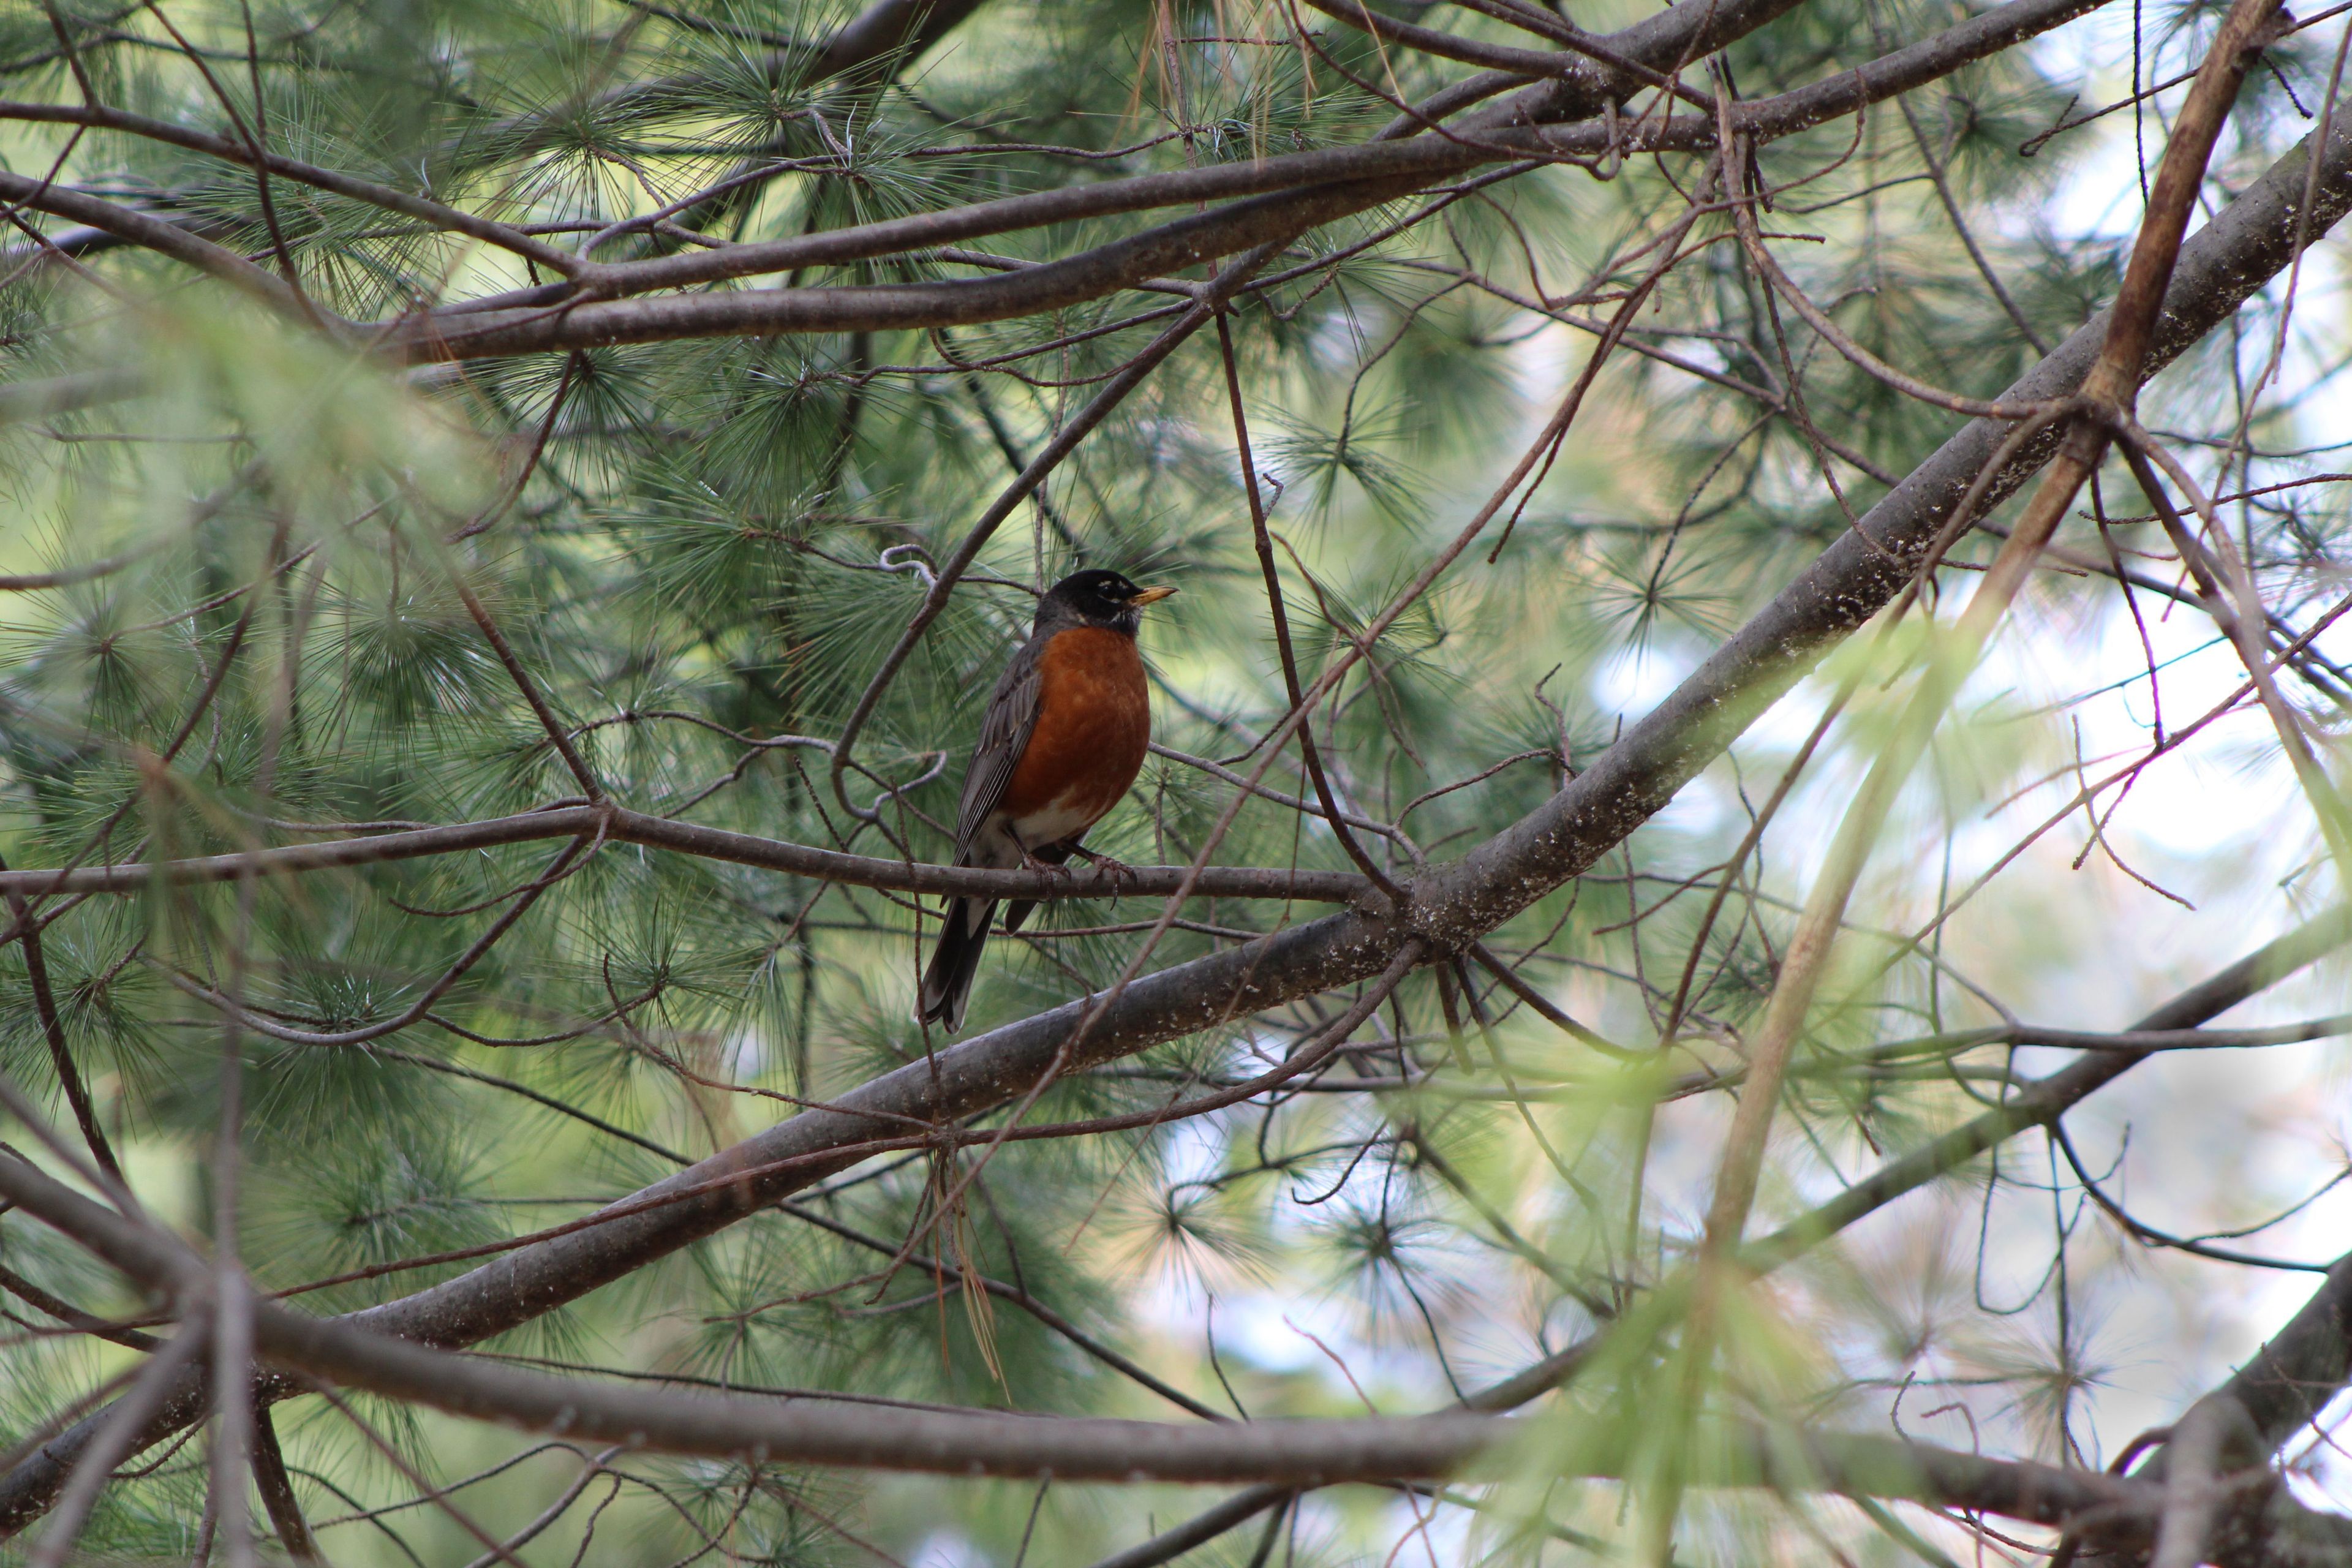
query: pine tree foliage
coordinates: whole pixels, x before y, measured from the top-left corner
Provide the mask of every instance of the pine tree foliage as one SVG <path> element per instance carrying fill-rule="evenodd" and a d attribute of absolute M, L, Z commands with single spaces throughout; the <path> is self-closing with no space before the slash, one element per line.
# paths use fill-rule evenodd
<path fill-rule="evenodd" d="M 2267 1136 L 2287 1113 L 2191 1049 L 2335 1038 L 2345 1021 L 2182 1037 L 2338 947 L 2344 716 L 2339 267 L 2325 237 L 2352 170 L 2340 18 L 2087 0 L 1683 0 L 1682 5 L 1013 0 L 5 0 L 0 6 L 0 1058 L 10 1120 L 0 1177 L 0 1523 L 26 1560 L 627 1563 L 1512 1563 L 2115 1559 L 2283 1563 L 2352 1549 L 2302 1433 L 2345 1382 L 2337 1271 L 2279 1343 L 2306 1409 L 2228 1385 L 2246 1431 L 2201 1451 L 2228 1334 L 2262 1332 L 2216 1304 L 2283 1252 L 2259 1228 L 2344 1163 Z M 1147 616 L 1155 752 L 1089 846 L 1126 866 L 1043 880 L 1034 923 L 992 946 L 961 1044 L 910 1016 L 982 702 L 1047 584 L 1090 565 L 1183 590 Z M 908 1447 L 854 1464 L 562 1428 L 272 1350 L 272 1311 L 351 1320 L 624 1400 L 733 1394 L 782 1418 L 1016 1411 L 1001 1454 Z M 2243 71 L 2210 156 L 2186 168 L 2208 233 L 2137 405 L 2037 404 L 1978 510 L 1910 473 L 2080 330 L 2088 369 L 2199 107 L 2198 68 Z M 1020 1435 L 1096 1415 L 1232 1434 L 1276 1418 L 1346 1435 L 1465 1405 L 1490 1418 L 1481 1458 L 1195 1470 L 1256 1491 L 1154 1484 L 1160 1427 L 1102 1428 L 1101 1473 L 1055 1474 Z M 2275 804 L 2230 866 L 2139 862 L 2132 789 L 2189 759 Z M 37 1179 L 97 1198 L 264 1299 L 145 1279 L 31 1194 Z M 1962 605 L 1991 605 L 2062 435 L 2089 478 L 1980 666 Z M 2300 921 L 2271 962 L 2113 1031 Z M 572 1282 L 463 1314 L 564 1247 Z M 2225 1022 L 2327 1013 L 2308 977 Z M 1875 853 L 1833 900 L 1841 822 Z M 2138 1428 L 2163 1425 L 2156 1462 L 2105 1473 Z M 174 1390 L 137 1431 L 94 1412 Z M 2167 1052 L 2082 1114 L 2092 1079 Z M 250 1319 L 260 1356 L 205 1337 Z"/>

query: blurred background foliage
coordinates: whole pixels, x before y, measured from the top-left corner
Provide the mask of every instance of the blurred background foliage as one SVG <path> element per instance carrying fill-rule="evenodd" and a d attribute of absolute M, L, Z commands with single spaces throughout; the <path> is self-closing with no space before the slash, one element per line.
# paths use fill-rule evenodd
<path fill-rule="evenodd" d="M 478 596 L 615 797 L 655 814 L 867 855 L 944 858 L 964 752 L 1034 593 L 1081 563 L 1185 593 L 1147 621 L 1159 755 L 1095 846 L 1136 864 L 1192 858 L 1232 796 L 1190 758 L 1234 765 L 1285 706 L 1213 341 L 1198 337 L 1156 374 L 1024 504 L 864 730 L 851 784 L 871 826 L 843 816 L 824 783 L 829 742 L 915 611 L 930 569 L 1099 383 L 1165 322 L 1165 294 L 933 333 L 819 334 L 659 342 L 392 372 L 129 246 L 13 214 L 0 381 L 121 376 L 129 393 L 17 415 L 0 431 L 1 568 L 114 568 L 7 601 L 0 627 L 0 844 L 13 868 L 128 861 L 524 812 L 578 793 L 458 585 Z M 1439 1405 L 1602 1327 L 1688 1248 L 1737 1066 L 1841 792 L 1851 790 L 1890 699 L 1866 681 L 1842 726 L 1704 933 L 1700 915 L 1728 853 L 1819 710 L 1824 684 L 1580 882 L 1541 900 L 1491 940 L 1603 1040 L 1558 1031 L 1496 991 L 1492 1032 L 1450 1030 L 1433 972 L 1409 981 L 1317 1089 L 1144 1133 L 1007 1145 L 938 1214 L 971 1163 L 891 1156 L 497 1341 L 495 1353 L 702 1385 L 1165 1417 L 1169 1403 L 1024 1309 L 1024 1298 L 1221 1414 L 1391 1414 Z M 266 882 L 87 899 L 44 929 L 65 1036 L 140 1196 L 199 1235 L 216 1121 L 223 988 L 293 1038 L 247 1033 L 247 1230 L 239 1248 L 275 1289 L 474 1247 L 575 1215 L 933 1047 L 908 1017 L 919 957 L 915 900 L 730 865 L 603 845 L 568 862 L 423 1018 L 348 1045 L 304 1042 L 401 1017 L 530 886 L 559 846 L 521 846 Z M 803 62 L 853 12 L 825 0 L 67 0 L 0 5 L 0 84 L 24 101 L 105 103 L 227 134 L 236 115 L 289 155 L 540 226 L 563 244 L 774 159 L 807 164 L 693 205 L 609 254 L 649 255 L 698 240 L 777 237 L 1003 195 L 1363 139 L 1408 99 L 1464 73 L 1309 15 L 1310 47 L 1282 6 L 984 4 L 942 43 L 886 69 L 809 80 Z M 1316 724 L 1350 809 L 1393 826 L 1367 838 L 1400 875 L 1505 827 L 1604 747 L 1952 428 L 1779 314 L 1709 216 L 1603 375 L 1496 557 L 1477 552 L 1379 638 Z M 2102 860 L 2067 869 L 2081 836 L 2021 859 L 1980 902 L 1917 946 L 1907 935 L 2072 787 L 2083 713 L 2046 699 L 2131 679 L 2142 659 L 2109 580 L 2053 575 L 1980 680 L 1882 853 L 1839 983 L 1800 1055 L 1764 1207 L 1782 1218 L 1999 1094 L 2015 1054 L 1926 1040 L 1998 1017 L 2114 1027 L 2327 891 L 2301 819 L 2156 825 L 2151 875 L 2217 918 L 2192 928 Z M 1310 677 L 1454 534 L 1555 405 L 1685 199 L 1697 157 L 1537 168 L 1474 189 L 1394 233 L 1425 197 L 1317 230 L 1233 326 L 1289 614 Z M 2201 57 L 2216 12 L 2152 4 L 1768 147 L 1782 262 L 1855 339 L 1922 379 L 1991 397 L 2111 293 L 2135 216 L 2135 147 L 2158 154 L 2168 100 L 2021 143 Z M 2099 1465 L 2239 1333 L 2128 1302 L 2210 1292 L 2212 1265 L 2153 1263 L 2036 1142 L 1740 1300 L 1709 1407 L 1842 1425 L 1884 1424 L 1907 1392 L 1937 1440 Z M 1132 1542 L 1205 1500 L 1177 1491 L 765 1472 L 632 1455 L 594 1476 L 530 1562 L 1079 1563 Z M 528 284 L 522 263 L 384 211 L 141 138 L 20 120 L 0 126 L 0 157 L 173 219 L 351 319 Z M 1371 1489 L 1324 1493 L 1205 1549 L 1199 1561 L 1580 1561 L 1627 1535 L 1615 1488 L 1537 1482 L 1459 1493 L 1443 1509 Z M 346 1423 L 313 1400 L 278 1413 L 299 1495 L 339 1563 L 458 1562 L 477 1544 L 430 1506 L 337 1524 L 415 1490 Z M 1695 1495 L 1677 1561 L 1930 1561 L 1969 1543 L 1950 1521 L 1840 1503 Z M 574 1448 L 362 1401 L 359 1408 L 478 1520 L 519 1530 L 583 1474 Z M 975 1031 L 1100 987 L 1156 912 L 1151 901 L 1066 902 L 991 950 Z M 1247 1076 L 1345 1005 L 1317 998 L 1148 1051 L 1055 1087 L 1036 1120 L 1145 1109 L 1202 1081 Z M 1758 98 L 1926 36 L 1967 14 L 1946 0 L 1813 0 L 1728 51 L 1728 81 Z M 2344 317 L 2331 255 L 2305 280 L 2282 384 L 2220 489 L 2323 472 Z M 2329 487 L 2270 495 L 2235 513 L 2274 610 L 2299 624 L 2342 588 Z M 203 1512 L 201 1441 L 151 1455 L 107 1495 L 86 1549 L 121 1559 L 184 1558 Z M 2257 74 L 2215 163 L 2217 204 L 2306 130 L 2326 95 L 2334 31 L 2300 35 Z M 2262 298 L 2163 382 L 2149 425 L 2226 438 L 2244 416 L 2282 299 Z M 1679 1397 L 1643 1334 L 1672 1336 L 1654 1310 L 1530 1438 L 1529 1470 Z M 131 1360 L 17 1304 L 0 1409 L 18 1432 Z M 2240 1224 L 2342 1167 L 2316 1133 L 2258 1172 L 2220 1155 L 2206 1184 L 2149 1179 L 2186 1227 Z M 91 1310 L 133 1313 L 105 1273 L 32 1225 L 0 1222 L 0 1264 Z M 1349 868 L 1318 823 L 1273 800 L 1241 810 L 1221 863 Z M 0 1064 L 68 1111 L 16 944 L 0 952 Z M 1266 902 L 1197 902 L 1157 946 L 1156 966 L 1272 928 L 1299 912 Z M 320 1311 L 392 1299 L 467 1266 L 445 1262 L 329 1287 L 296 1300 Z M 2280 765 L 2263 733 L 2221 727 L 2207 755 L 2252 800 Z M 919 252 L 808 271 L 808 282 L 965 277 L 970 264 Z M 2215 1093 L 2251 1124 L 2297 1121 L 2310 1077 Z M 1003 255 L 1049 259 L 1124 230 L 1123 219 L 999 237 Z M 2192 1128 L 2154 1111 L 2137 1126 L 2173 1159 L 2205 1160 L 2233 1111 Z M 2177 605 L 2155 634 L 2193 673 L 2210 644 Z M 2323 673 L 2295 689 L 2332 737 L 2348 684 Z M 1399 8 L 1468 37 L 1525 37 L 1467 10 Z M 1622 26 L 1633 0 L 1570 8 L 1579 26 Z M 2161 551 L 2147 523 L 2118 525 L 2125 550 Z"/>

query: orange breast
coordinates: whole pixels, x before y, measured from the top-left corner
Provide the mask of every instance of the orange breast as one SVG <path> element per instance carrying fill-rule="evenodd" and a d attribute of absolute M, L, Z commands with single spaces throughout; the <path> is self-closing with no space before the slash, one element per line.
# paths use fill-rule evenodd
<path fill-rule="evenodd" d="M 1011 777 L 999 808 L 1018 820 L 1055 807 L 1090 825 L 1112 808 L 1139 773 L 1150 744 L 1149 685 L 1134 639 L 1108 630 L 1083 627 L 1058 633 L 1042 652 L 1038 718 L 1026 747 Z"/>

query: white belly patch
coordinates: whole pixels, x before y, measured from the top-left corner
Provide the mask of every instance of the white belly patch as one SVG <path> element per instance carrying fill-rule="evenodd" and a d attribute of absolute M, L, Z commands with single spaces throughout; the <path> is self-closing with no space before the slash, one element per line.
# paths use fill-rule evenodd
<path fill-rule="evenodd" d="M 1013 829 L 1025 845 L 1034 847 L 1055 843 L 1079 834 L 1091 826 L 1097 817 L 1076 808 L 1073 792 L 1058 798 L 1044 810 L 1010 822 Z"/>

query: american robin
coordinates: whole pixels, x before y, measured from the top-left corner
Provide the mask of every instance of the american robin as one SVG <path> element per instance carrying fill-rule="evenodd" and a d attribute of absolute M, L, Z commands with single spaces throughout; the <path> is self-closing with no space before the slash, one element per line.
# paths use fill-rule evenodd
<path fill-rule="evenodd" d="M 1136 638 L 1141 608 L 1176 593 L 1172 587 L 1141 588 L 1115 572 L 1087 569 L 1064 578 L 1041 598 L 1030 638 L 1013 657 L 990 698 L 961 791 L 954 865 L 1003 869 L 1058 868 L 1074 854 L 1096 860 L 1080 841 L 1132 784 L 1148 752 L 1150 731 L 1148 685 Z M 993 899 L 952 898 L 920 989 L 919 1018 L 958 1031 L 996 908 Z M 1035 906 L 1033 900 L 1015 900 L 1005 910 L 1005 930 L 1016 931 Z"/>

